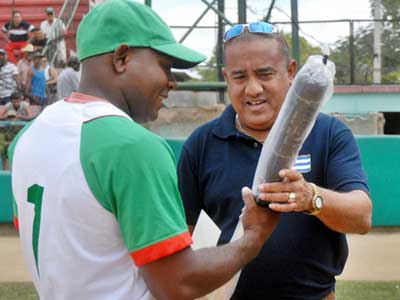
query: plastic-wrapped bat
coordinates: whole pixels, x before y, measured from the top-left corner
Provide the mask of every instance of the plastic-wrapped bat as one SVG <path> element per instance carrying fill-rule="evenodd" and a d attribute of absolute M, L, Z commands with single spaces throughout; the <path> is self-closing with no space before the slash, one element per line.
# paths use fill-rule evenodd
<path fill-rule="evenodd" d="M 281 179 L 278 174 L 281 169 L 287 169 L 292 167 L 295 161 L 299 151 L 314 124 L 320 108 L 325 101 L 331 97 L 333 90 L 333 83 L 335 72 L 335 64 L 327 60 L 327 56 L 314 55 L 309 57 L 306 63 L 297 74 L 289 90 L 276 120 L 263 146 L 259 159 L 253 181 L 252 190 L 258 204 L 262 206 L 268 206 L 269 202 L 263 201 L 258 198 L 258 187 L 261 183 L 281 181 Z"/>

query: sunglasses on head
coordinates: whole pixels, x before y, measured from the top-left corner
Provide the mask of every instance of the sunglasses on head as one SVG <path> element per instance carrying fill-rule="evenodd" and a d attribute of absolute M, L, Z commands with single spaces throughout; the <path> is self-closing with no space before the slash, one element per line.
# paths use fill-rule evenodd
<path fill-rule="evenodd" d="M 245 28 L 247 28 L 250 33 L 270 34 L 274 33 L 278 33 L 278 31 L 277 27 L 269 23 L 263 22 L 252 22 L 254 23 L 244 24 L 239 24 L 232 27 L 224 33 L 224 42 L 226 42 L 236 37 L 241 35 Z"/>

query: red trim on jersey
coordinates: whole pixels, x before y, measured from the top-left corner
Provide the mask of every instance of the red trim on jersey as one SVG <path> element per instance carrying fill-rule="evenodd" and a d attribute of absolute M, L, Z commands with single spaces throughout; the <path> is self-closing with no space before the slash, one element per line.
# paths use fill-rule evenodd
<path fill-rule="evenodd" d="M 85 124 L 94 120 L 95 120 L 106 117 L 120 117 L 125 118 L 125 116 L 118 115 L 114 115 L 110 114 L 111 115 L 104 115 L 100 116 L 87 120 L 83 122 Z"/>
<path fill-rule="evenodd" d="M 14 226 L 17 231 L 19 231 L 19 223 L 18 218 L 14 216 L 13 220 Z"/>
<path fill-rule="evenodd" d="M 157 243 L 137 251 L 130 253 L 131 256 L 136 265 L 139 267 L 145 264 L 150 263 L 164 257 L 179 251 L 191 245 L 192 244 L 192 240 L 191 236 L 189 232 L 186 232 L 168 239 Z"/>
<path fill-rule="evenodd" d="M 92 102 L 103 102 L 110 103 L 107 100 L 93 96 L 81 93 L 74 92 L 69 96 L 63 100 L 69 103 L 75 103 L 84 104 Z"/>

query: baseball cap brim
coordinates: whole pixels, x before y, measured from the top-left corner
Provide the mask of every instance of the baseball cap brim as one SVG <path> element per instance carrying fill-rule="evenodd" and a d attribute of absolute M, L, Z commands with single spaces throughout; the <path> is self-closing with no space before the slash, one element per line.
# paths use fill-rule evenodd
<path fill-rule="evenodd" d="M 151 48 L 169 56 L 174 59 L 173 64 L 173 68 L 184 69 L 193 67 L 202 62 L 206 59 L 206 56 L 196 51 L 186 47 L 180 44 L 176 43 L 177 44 L 169 44 L 155 45 L 151 46 Z"/>

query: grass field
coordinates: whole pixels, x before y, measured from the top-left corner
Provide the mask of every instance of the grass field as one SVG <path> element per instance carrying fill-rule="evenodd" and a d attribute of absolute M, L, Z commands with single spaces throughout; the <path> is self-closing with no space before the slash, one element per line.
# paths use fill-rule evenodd
<path fill-rule="evenodd" d="M 380 282 L 358 281 L 338 281 L 336 295 L 336 300 L 400 300 L 400 281 L 390 282 Z M 0 300 L 37 300 L 37 298 L 31 283 L 0 283 Z"/>

